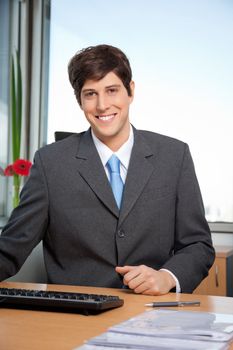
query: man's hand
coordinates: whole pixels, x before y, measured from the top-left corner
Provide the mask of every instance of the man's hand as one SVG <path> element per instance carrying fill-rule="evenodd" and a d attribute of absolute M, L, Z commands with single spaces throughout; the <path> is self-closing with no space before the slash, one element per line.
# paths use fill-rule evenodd
<path fill-rule="evenodd" d="M 176 286 L 176 282 L 172 276 L 169 272 L 163 270 L 159 271 L 144 265 L 138 266 L 125 266 L 121 267 L 117 266 L 115 270 L 124 277 L 122 282 L 136 293 L 151 295 L 160 295 L 168 293 L 172 288 Z"/>

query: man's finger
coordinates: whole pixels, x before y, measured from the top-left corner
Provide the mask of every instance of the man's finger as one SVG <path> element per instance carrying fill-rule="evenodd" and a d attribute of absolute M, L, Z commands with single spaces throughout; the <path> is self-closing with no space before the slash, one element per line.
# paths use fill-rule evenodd
<path fill-rule="evenodd" d="M 133 266 L 118 266 L 115 268 L 116 272 L 121 273 L 119 274 L 123 275 L 131 271 L 136 267 Z"/>

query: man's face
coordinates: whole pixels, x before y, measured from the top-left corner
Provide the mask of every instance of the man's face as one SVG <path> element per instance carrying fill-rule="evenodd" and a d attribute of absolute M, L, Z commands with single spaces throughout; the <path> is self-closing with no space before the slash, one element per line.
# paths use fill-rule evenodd
<path fill-rule="evenodd" d="M 133 81 L 130 83 L 132 94 L 132 96 L 128 96 L 127 91 L 122 82 L 115 73 L 111 72 L 99 81 L 91 80 L 87 80 L 84 85 L 81 91 L 81 107 L 87 119 L 90 124 L 95 135 L 110 148 L 115 151 L 128 139 L 130 127 L 129 118 L 129 107 L 133 99 L 134 85 Z"/>

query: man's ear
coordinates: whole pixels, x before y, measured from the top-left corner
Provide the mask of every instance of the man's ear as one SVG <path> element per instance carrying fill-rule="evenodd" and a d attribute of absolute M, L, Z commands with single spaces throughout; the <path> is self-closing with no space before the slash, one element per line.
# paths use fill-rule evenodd
<path fill-rule="evenodd" d="M 130 95 L 131 99 L 131 103 L 133 101 L 134 97 L 135 84 L 134 81 L 131 81 L 130 83 L 131 97 Z"/>

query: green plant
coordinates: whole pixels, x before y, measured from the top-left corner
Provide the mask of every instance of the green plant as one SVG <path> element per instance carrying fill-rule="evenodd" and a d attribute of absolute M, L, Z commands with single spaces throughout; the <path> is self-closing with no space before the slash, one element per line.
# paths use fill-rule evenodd
<path fill-rule="evenodd" d="M 19 58 L 19 54 L 17 50 L 14 58 L 12 54 L 11 65 L 11 75 L 10 92 L 11 110 L 12 136 L 12 142 L 13 162 L 20 157 L 21 130 L 22 126 L 22 76 L 20 63 Z"/>
<path fill-rule="evenodd" d="M 20 159 L 21 132 L 22 126 L 22 77 L 20 64 L 19 55 L 18 51 L 15 52 L 15 58 L 13 54 L 11 58 L 10 81 L 10 121 L 11 127 L 12 149 L 12 158 L 13 162 L 4 169 L 0 167 L 0 175 L 5 176 L 13 176 L 13 209 L 19 204 L 19 196 L 21 180 L 21 176 L 28 176 L 32 165 L 30 161 L 24 159 Z"/>
<path fill-rule="evenodd" d="M 19 57 L 19 53 L 16 49 L 15 58 L 12 54 L 11 63 L 11 68 L 10 91 L 10 104 L 11 124 L 12 130 L 11 128 L 12 135 L 11 133 L 12 141 L 12 154 L 13 162 L 20 158 L 21 133 L 22 123 L 22 76 L 20 62 Z M 14 184 L 13 192 L 14 190 L 13 197 L 13 207 L 17 206 L 19 201 L 20 181 L 20 176 L 17 174 L 13 174 L 13 186 Z"/>

